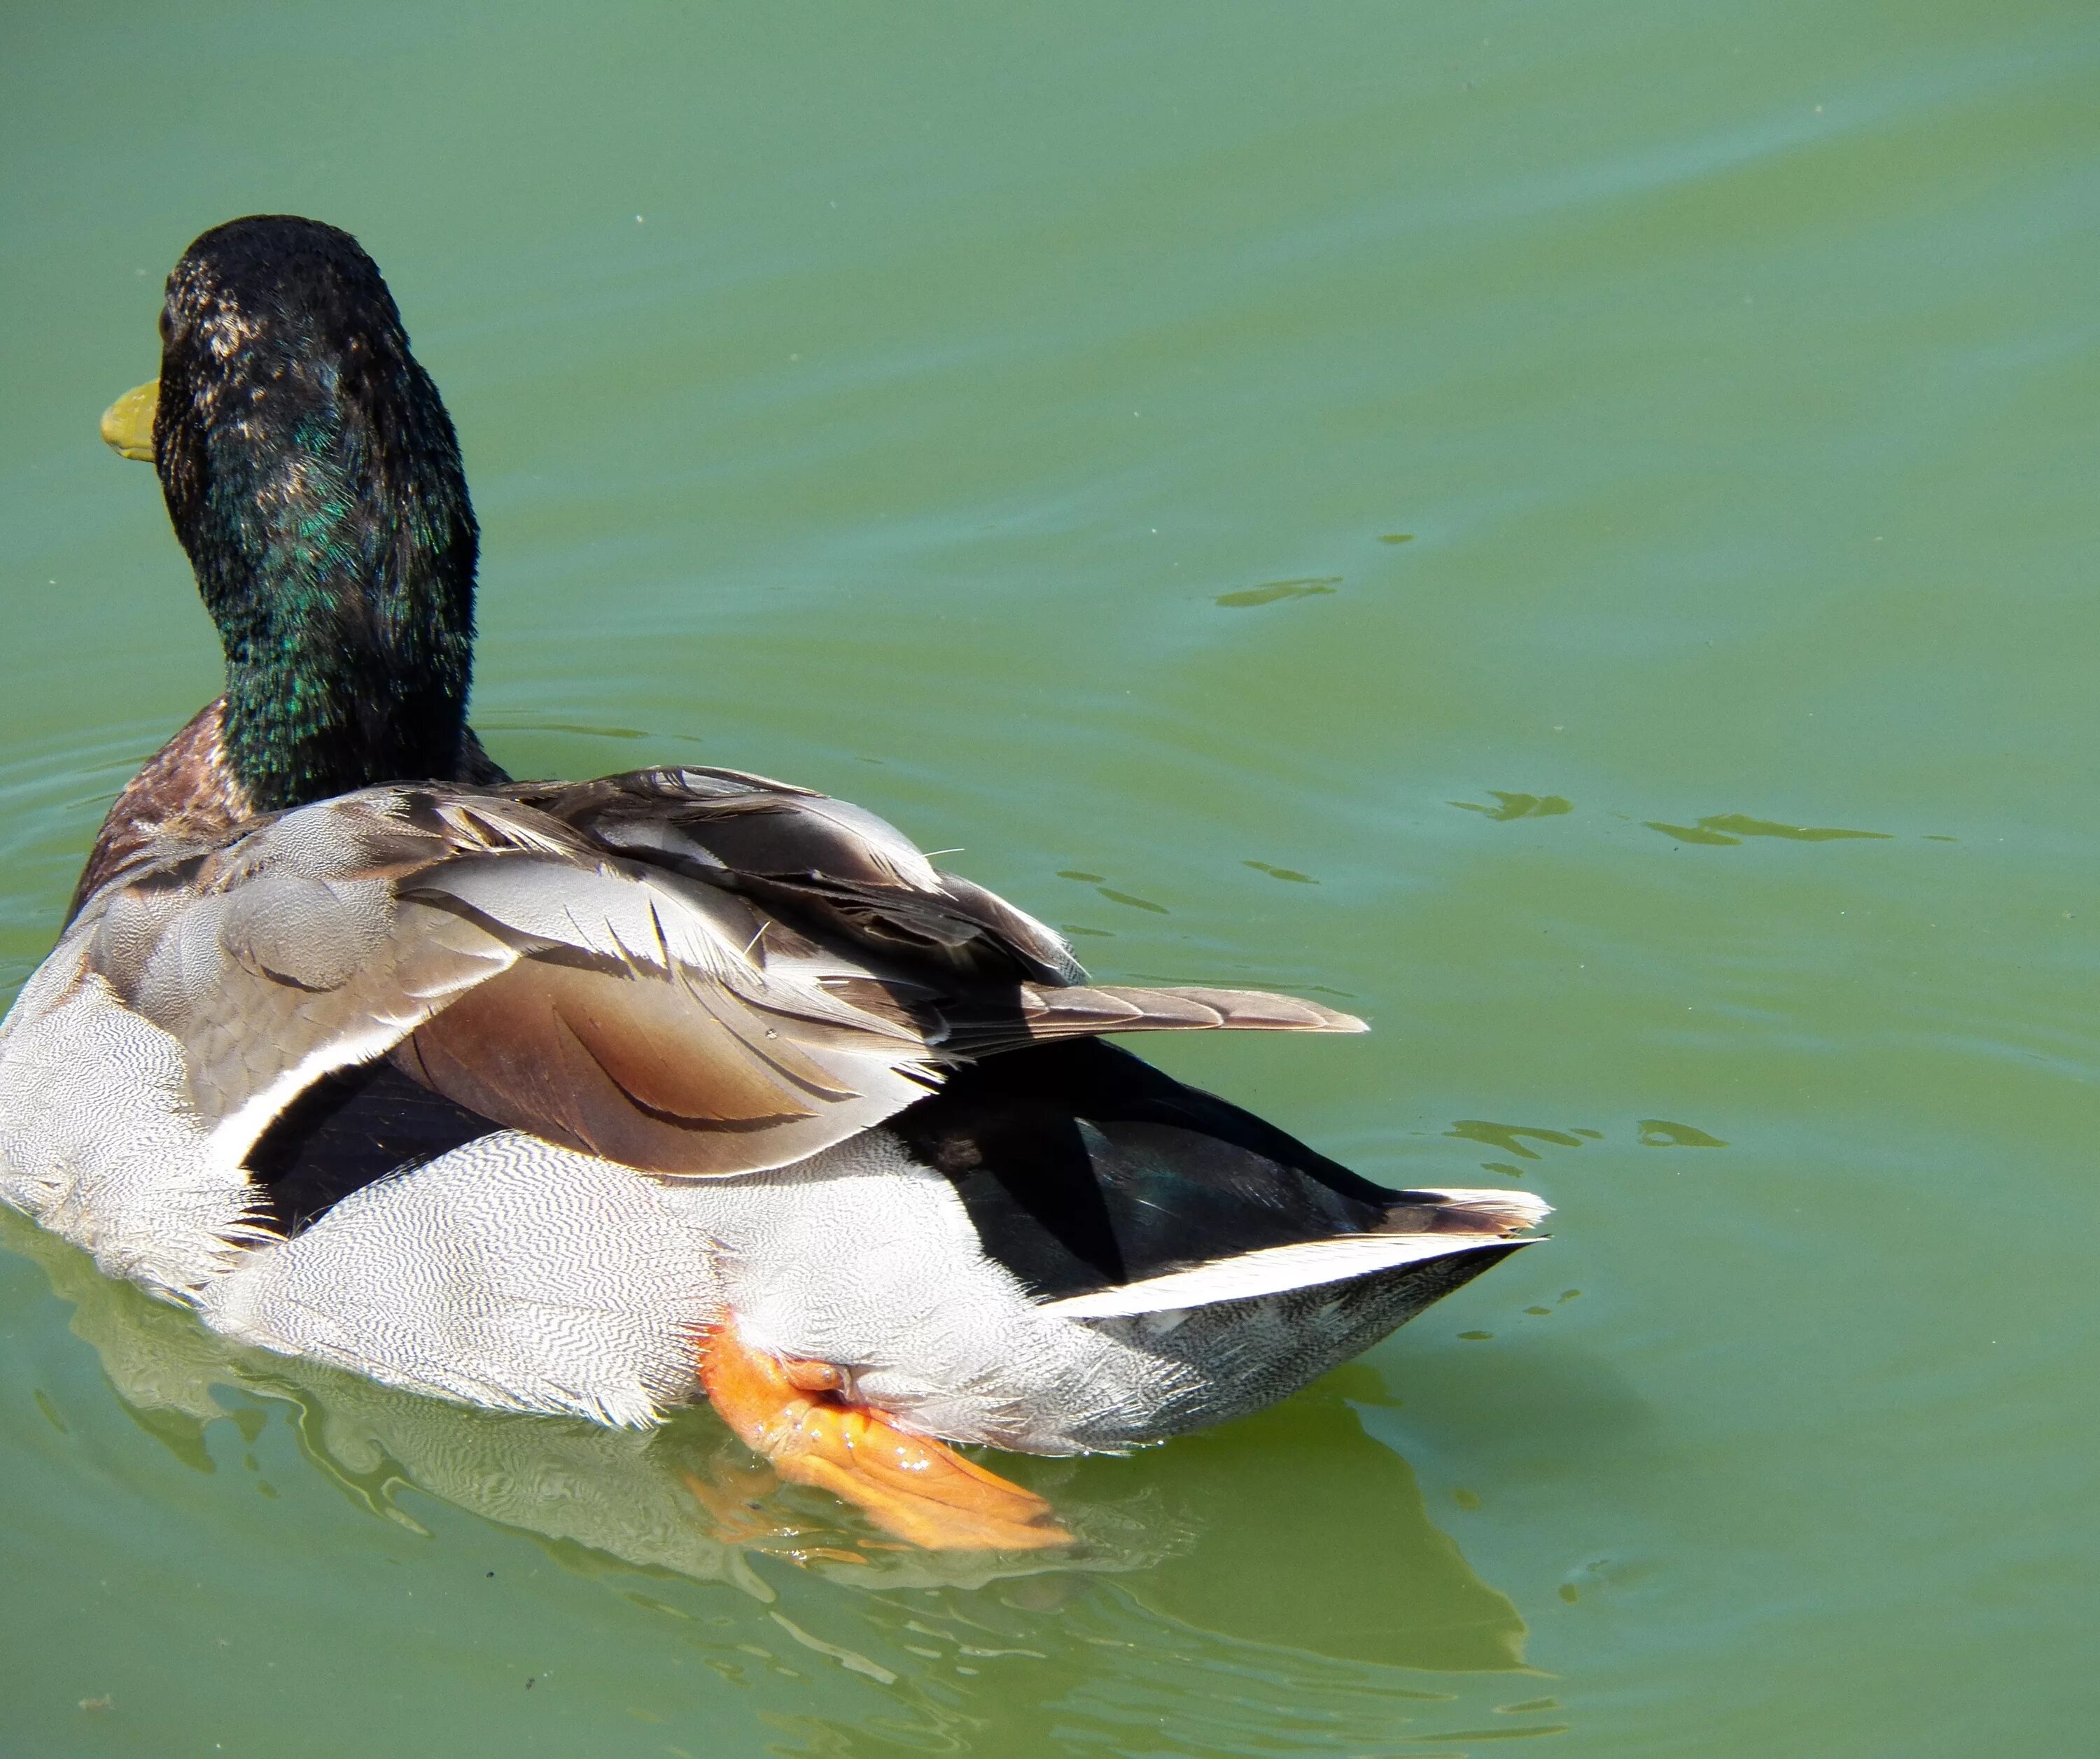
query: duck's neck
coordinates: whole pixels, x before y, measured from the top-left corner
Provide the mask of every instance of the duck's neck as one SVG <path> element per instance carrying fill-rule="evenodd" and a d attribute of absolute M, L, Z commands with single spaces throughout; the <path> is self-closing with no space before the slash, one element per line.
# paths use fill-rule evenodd
<path fill-rule="evenodd" d="M 382 782 L 455 777 L 460 771 L 471 667 L 477 531 L 450 422 L 418 366 L 396 364 L 379 393 L 341 374 L 279 376 L 242 406 L 203 411 L 190 447 L 169 447 L 161 474 L 172 512 L 227 657 L 224 757 L 258 811 L 281 809 Z"/>
<path fill-rule="evenodd" d="M 225 752 L 229 765 L 260 810 L 275 810 L 382 782 L 452 777 L 458 772 L 470 676 L 472 642 L 471 573 L 461 583 L 413 530 L 385 535 L 356 517 L 333 517 L 333 507 L 267 532 L 254 579 L 221 591 L 214 606 L 226 654 Z"/>

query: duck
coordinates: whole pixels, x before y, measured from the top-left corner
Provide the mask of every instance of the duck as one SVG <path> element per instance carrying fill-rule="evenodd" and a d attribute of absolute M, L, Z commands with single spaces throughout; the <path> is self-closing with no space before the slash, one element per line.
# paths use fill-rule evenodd
<path fill-rule="evenodd" d="M 320 1362 L 433 1399 L 640 1429 L 704 1400 L 784 1480 L 830 1491 L 897 1541 L 933 1550 L 1035 1550 L 1074 1543 L 1051 1504 L 960 1448 L 1057 1455 L 1127 1453 L 1276 1403 L 1539 1237 L 1547 1205 L 1521 1190 L 1383 1188 L 1243 1109 L 1150 1065 L 1110 1037 L 1167 1030 L 1354 1034 L 1364 1022 L 1310 1000 L 1237 988 L 1093 983 L 1058 934 L 1019 908 L 943 868 L 875 813 L 807 788 L 730 769 L 673 765 L 579 782 L 513 780 L 469 725 L 479 536 L 453 423 L 374 261 L 348 232 L 300 216 L 262 214 L 214 226 L 188 246 L 165 282 L 159 377 L 111 406 L 102 436 L 123 456 L 149 461 L 225 655 L 225 687 L 121 789 L 95 840 L 56 944 L 0 1022 L 0 1200 L 232 1342 Z"/>

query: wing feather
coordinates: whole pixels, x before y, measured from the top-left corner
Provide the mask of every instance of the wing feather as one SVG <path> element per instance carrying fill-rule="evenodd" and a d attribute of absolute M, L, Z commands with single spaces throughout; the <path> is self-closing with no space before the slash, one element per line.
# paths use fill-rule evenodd
<path fill-rule="evenodd" d="M 331 1070 L 390 1053 L 412 1078 L 483 1117 L 660 1176 L 717 1176 L 785 1164 L 874 1126 L 924 1096 L 955 1063 L 1053 1039 L 1120 1031 L 1181 1029 L 1356 1030 L 1361 1023 L 1312 1003 L 1249 990 L 1090 985 L 1057 935 L 985 890 L 941 873 L 892 826 L 861 809 L 737 771 L 651 770 L 580 784 L 479 787 L 431 784 L 365 791 L 258 822 L 214 845 L 174 847 L 135 862 L 87 902 L 71 932 L 87 946 L 83 969 L 184 1046 L 192 1103 L 228 1154 L 240 1156 L 302 1088 Z"/>
<path fill-rule="evenodd" d="M 1084 977 L 1064 939 L 1039 921 L 970 882 L 942 874 L 896 828 L 867 809 L 761 777 L 721 769 L 655 769 L 586 783 L 517 790 L 518 797 L 611 849 L 647 857 L 751 896 L 796 923 L 859 942 L 877 955 L 940 962 L 971 975 L 1068 984 Z"/>

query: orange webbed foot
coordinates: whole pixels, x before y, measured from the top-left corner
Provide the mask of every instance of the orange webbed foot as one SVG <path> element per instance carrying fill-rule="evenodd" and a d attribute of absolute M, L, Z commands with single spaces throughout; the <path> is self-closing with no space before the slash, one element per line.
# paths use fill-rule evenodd
<path fill-rule="evenodd" d="M 766 1457 L 783 1479 L 824 1489 L 862 1510 L 885 1531 L 932 1550 L 1035 1550 L 1072 1543 L 1047 1501 L 964 1458 L 943 1444 L 902 1431 L 876 1412 L 844 1397 L 845 1376 L 828 1364 L 785 1359 L 752 1348 L 728 1320 L 709 1333 L 702 1345 L 702 1381 L 718 1413 L 746 1444 Z"/>

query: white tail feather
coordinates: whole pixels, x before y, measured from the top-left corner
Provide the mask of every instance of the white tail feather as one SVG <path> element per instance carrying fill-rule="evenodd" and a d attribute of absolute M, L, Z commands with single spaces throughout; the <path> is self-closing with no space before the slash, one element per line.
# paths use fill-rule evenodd
<path fill-rule="evenodd" d="M 1494 1235 L 1372 1233 L 1346 1236 L 1262 1249 L 1145 1280 L 1041 1303 L 1041 1311 L 1070 1319 L 1115 1317 L 1247 1298 L 1350 1280 L 1396 1267 L 1500 1244 L 1529 1244 L 1536 1241 L 1504 1242 Z"/>

